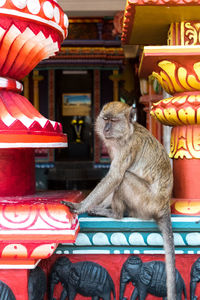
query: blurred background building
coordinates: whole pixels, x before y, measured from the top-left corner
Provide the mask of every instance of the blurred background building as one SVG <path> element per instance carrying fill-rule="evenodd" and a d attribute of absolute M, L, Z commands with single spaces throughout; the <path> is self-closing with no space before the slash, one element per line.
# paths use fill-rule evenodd
<path fill-rule="evenodd" d="M 69 17 L 69 33 L 67 38 L 63 43 L 61 49 L 55 57 L 42 61 L 24 81 L 24 93 L 41 113 L 50 119 L 59 121 L 63 125 L 63 130 L 68 136 L 68 148 L 55 150 L 36 150 L 36 165 L 37 189 L 92 189 L 106 172 L 109 166 L 109 159 L 105 149 L 94 132 L 94 122 L 103 104 L 110 101 L 124 101 L 130 105 L 134 104 L 138 109 L 138 121 L 146 126 L 146 119 L 143 106 L 139 101 L 140 95 L 140 89 L 137 75 L 138 63 L 137 47 L 121 48 L 121 38 L 123 17 L 126 1 L 122 0 L 102 1 L 73 1 L 58 1 L 60 5 Z"/>

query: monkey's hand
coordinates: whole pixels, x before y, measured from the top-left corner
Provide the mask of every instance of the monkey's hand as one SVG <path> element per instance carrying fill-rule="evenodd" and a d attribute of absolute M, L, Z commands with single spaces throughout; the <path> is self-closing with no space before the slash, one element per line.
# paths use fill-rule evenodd
<path fill-rule="evenodd" d="M 80 203 L 75 203 L 68 201 L 61 201 L 61 203 L 68 207 L 72 213 L 78 213 L 78 208 L 79 210 Z"/>

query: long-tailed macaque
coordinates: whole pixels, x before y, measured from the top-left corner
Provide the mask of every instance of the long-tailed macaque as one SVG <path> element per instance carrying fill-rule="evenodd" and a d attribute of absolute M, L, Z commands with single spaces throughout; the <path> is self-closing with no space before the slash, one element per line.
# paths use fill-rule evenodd
<path fill-rule="evenodd" d="M 111 160 L 110 168 L 107 174 L 87 197 L 80 203 L 63 202 L 74 212 L 79 213 L 90 212 L 93 214 L 116 218 L 122 218 L 126 212 L 129 216 L 144 219 L 154 219 L 158 224 L 163 236 L 166 263 L 167 281 L 167 300 L 176 300 L 175 273 L 175 259 L 173 237 L 170 214 L 170 201 L 173 183 L 173 177 L 170 162 L 167 154 L 163 146 L 151 134 L 148 130 L 135 121 L 135 110 L 124 103 L 120 102 L 110 102 L 103 107 L 96 121 L 96 131 L 106 146 Z"/>

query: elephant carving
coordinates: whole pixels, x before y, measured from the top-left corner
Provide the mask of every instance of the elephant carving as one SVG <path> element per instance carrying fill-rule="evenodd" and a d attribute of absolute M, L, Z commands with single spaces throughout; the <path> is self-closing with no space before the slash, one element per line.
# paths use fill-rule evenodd
<path fill-rule="evenodd" d="M 60 257 L 55 262 L 50 273 L 49 300 L 56 300 L 53 298 L 54 288 L 57 283 L 61 282 L 63 289 L 60 300 L 64 300 L 66 299 L 70 300 L 74 300 L 77 293 L 87 297 L 91 297 L 93 300 L 97 300 L 101 298 L 104 300 L 111 300 L 111 293 L 113 294 L 114 300 L 116 299 L 114 283 L 111 277 L 105 268 L 98 264 L 90 261 L 85 261 L 81 262 L 73 263 L 66 257 Z"/>
<path fill-rule="evenodd" d="M 198 299 L 197 296 L 195 296 L 196 287 L 198 282 L 200 282 L 200 258 L 198 258 L 194 263 L 192 266 L 190 274 L 190 300 L 196 300 Z"/>
<path fill-rule="evenodd" d="M 4 283 L 5 282 L 0 281 L 0 300 L 16 300 L 16 299 L 12 291 L 9 286 Z"/>
<path fill-rule="evenodd" d="M 165 263 L 161 261 L 154 261 L 143 263 L 141 259 L 137 256 L 133 255 L 128 258 L 123 265 L 121 270 L 120 279 L 120 300 L 124 300 L 124 293 L 127 282 L 131 282 L 135 287 L 131 296 L 130 300 L 136 300 L 137 298 L 141 300 L 145 300 L 146 296 L 149 294 L 159 297 L 163 297 L 163 300 L 167 300 L 166 275 L 165 267 Z M 176 300 L 182 300 L 182 293 L 184 293 L 184 296 L 187 300 L 186 290 L 184 282 L 180 274 L 176 268 L 176 283 L 177 295 Z"/>
<path fill-rule="evenodd" d="M 46 276 L 43 270 L 38 266 L 35 269 L 31 270 L 30 270 L 28 282 L 28 299 L 31 300 L 44 300 L 44 298 L 46 291 Z"/>

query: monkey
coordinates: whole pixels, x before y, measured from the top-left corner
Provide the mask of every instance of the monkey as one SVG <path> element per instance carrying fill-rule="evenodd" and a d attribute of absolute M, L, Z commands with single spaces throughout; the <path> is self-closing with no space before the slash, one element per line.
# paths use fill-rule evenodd
<path fill-rule="evenodd" d="M 113 101 L 104 105 L 96 121 L 95 129 L 100 138 L 104 142 L 111 160 L 109 171 L 88 196 L 84 200 L 79 203 L 72 203 L 65 201 L 62 202 L 69 207 L 72 212 L 81 213 L 87 212 L 98 215 L 119 219 L 123 218 L 124 214 L 128 212 L 128 216 L 147 220 L 154 219 L 157 223 L 162 233 L 165 253 L 167 280 L 167 300 L 176 300 L 175 271 L 175 253 L 171 220 L 170 207 L 170 203 L 173 185 L 173 175 L 170 160 L 162 144 L 144 127 L 136 121 L 136 110 L 125 103 L 118 101 Z"/>

